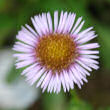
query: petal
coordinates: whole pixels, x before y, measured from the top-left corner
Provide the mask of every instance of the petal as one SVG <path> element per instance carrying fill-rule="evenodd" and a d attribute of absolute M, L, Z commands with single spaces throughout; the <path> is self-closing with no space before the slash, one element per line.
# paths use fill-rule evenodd
<path fill-rule="evenodd" d="M 49 32 L 52 33 L 53 32 L 52 23 L 52 19 L 50 13 L 48 11 L 47 16 L 48 24 L 49 28 Z"/>
<path fill-rule="evenodd" d="M 44 80 L 41 86 L 41 88 L 43 88 L 42 92 L 44 92 L 48 86 L 49 83 L 52 75 L 50 71 L 47 73 L 47 75 Z"/>
<path fill-rule="evenodd" d="M 89 71 L 92 71 L 92 69 L 86 65 L 84 65 L 86 64 L 78 59 L 76 59 L 76 62 Z"/>
<path fill-rule="evenodd" d="M 95 50 L 80 50 L 79 53 L 82 54 L 88 54 L 86 55 L 93 54 L 99 54 L 99 51 Z"/>
<path fill-rule="evenodd" d="M 73 32 L 74 35 L 78 34 L 85 22 L 86 21 L 82 21 L 78 28 Z"/>
<path fill-rule="evenodd" d="M 77 47 L 80 49 L 92 49 L 100 47 L 99 46 L 99 44 L 97 43 L 90 43 L 88 44 L 83 45 Z"/>
<path fill-rule="evenodd" d="M 78 37 L 75 38 L 76 41 L 86 36 L 84 35 L 86 34 L 91 31 L 89 30 L 92 30 L 93 28 L 93 27 L 90 27 L 86 29 L 78 34 Z M 95 32 L 93 31 L 92 31 L 93 33 Z"/>
<path fill-rule="evenodd" d="M 30 80 L 30 85 L 33 85 L 41 76 L 45 71 L 45 68 L 40 69 L 39 71 L 35 71 L 36 75 L 31 79 L 33 80 Z"/>
<path fill-rule="evenodd" d="M 79 17 L 75 24 L 71 32 L 72 35 L 81 21 L 82 19 L 82 18 L 81 16 L 80 19 Z"/>
<path fill-rule="evenodd" d="M 19 62 L 15 64 L 17 69 L 22 68 L 31 64 L 35 63 L 37 61 L 33 59 L 29 59 L 31 60 L 27 60 L 25 61 Z"/>
<path fill-rule="evenodd" d="M 60 29 L 63 19 L 63 17 L 64 15 L 62 10 L 60 17 L 58 28 L 57 32 L 60 33 Z"/>
<path fill-rule="evenodd" d="M 36 21 L 35 22 L 35 17 L 34 19 L 32 18 L 31 18 L 33 25 L 35 29 L 38 34 L 38 36 L 42 36 L 42 32 L 38 25 Z"/>
<path fill-rule="evenodd" d="M 55 11 L 54 14 L 54 32 L 58 31 L 57 30 L 58 24 L 58 11 Z"/>
<path fill-rule="evenodd" d="M 60 34 L 63 30 L 64 29 L 67 18 L 67 12 L 65 12 L 63 17 L 62 22 L 60 26 L 59 30 Z"/>

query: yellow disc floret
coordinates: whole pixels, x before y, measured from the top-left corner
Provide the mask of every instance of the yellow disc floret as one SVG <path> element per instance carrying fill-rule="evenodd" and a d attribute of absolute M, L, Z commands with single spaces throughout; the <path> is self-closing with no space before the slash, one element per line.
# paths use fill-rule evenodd
<path fill-rule="evenodd" d="M 62 69 L 66 69 L 73 63 L 74 59 L 76 56 L 75 44 L 73 38 L 72 39 L 69 35 L 59 34 L 52 34 L 50 35 L 41 37 L 40 39 L 39 37 L 39 41 L 38 44 L 36 48 L 36 55 L 38 59 L 38 63 L 39 61 L 40 65 L 45 66 L 48 70 L 52 70 L 53 72 L 55 71 L 59 71 L 57 72 L 64 70 Z"/>

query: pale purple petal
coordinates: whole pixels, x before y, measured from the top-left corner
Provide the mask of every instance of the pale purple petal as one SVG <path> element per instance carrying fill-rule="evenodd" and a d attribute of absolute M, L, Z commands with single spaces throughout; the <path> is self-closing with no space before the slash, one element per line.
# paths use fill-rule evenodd
<path fill-rule="evenodd" d="M 41 86 L 42 89 L 43 87 L 43 91 L 41 92 L 44 92 L 47 87 L 51 77 L 51 72 L 47 72 L 47 74 Z"/>
<path fill-rule="evenodd" d="M 85 37 L 85 35 L 89 32 L 91 32 L 89 31 L 93 29 L 93 27 L 90 27 L 86 29 L 78 34 L 78 37 L 75 38 L 76 41 L 84 37 Z M 94 31 L 92 31 L 93 33 L 94 35 Z"/>
<path fill-rule="evenodd" d="M 97 43 L 91 43 L 83 45 L 77 47 L 77 48 L 82 49 L 92 49 L 100 47 L 99 46 L 99 44 Z"/>
<path fill-rule="evenodd" d="M 86 36 L 82 39 L 78 41 L 77 42 L 77 43 L 82 44 L 87 42 L 97 37 L 97 35 L 91 36 L 88 35 Z"/>
<path fill-rule="evenodd" d="M 60 28 L 62 23 L 63 17 L 64 15 L 62 10 L 60 17 L 58 28 L 57 32 L 60 33 Z"/>
<path fill-rule="evenodd" d="M 78 34 L 85 22 L 86 21 L 82 21 L 82 22 L 79 26 L 74 32 L 73 35 L 74 35 Z"/>
<path fill-rule="evenodd" d="M 62 73 L 60 73 L 60 78 L 64 91 L 65 93 L 66 91 L 66 86 L 64 81 L 64 77 Z"/>
<path fill-rule="evenodd" d="M 36 88 L 38 88 L 40 86 L 47 74 L 46 71 L 41 77 L 37 83 Z"/>
<path fill-rule="evenodd" d="M 50 81 L 51 82 L 49 82 L 47 91 L 50 92 L 50 91 L 54 78 L 53 74 Z"/>
<path fill-rule="evenodd" d="M 36 68 L 35 67 L 39 64 L 36 63 L 32 65 L 23 70 L 24 71 L 20 74 L 23 75 L 32 70 Z"/>
<path fill-rule="evenodd" d="M 71 30 L 75 21 L 76 16 L 75 12 L 74 14 L 73 12 L 69 22 L 68 27 L 68 32 L 70 33 Z"/>
<path fill-rule="evenodd" d="M 33 30 L 35 29 L 33 29 L 27 24 L 25 25 L 30 32 L 35 36 L 32 37 L 38 37 L 38 34 Z"/>
<path fill-rule="evenodd" d="M 17 69 L 27 66 L 36 62 L 36 60 L 32 59 L 31 60 L 27 60 L 25 61 L 19 62 L 15 64 Z"/>
<path fill-rule="evenodd" d="M 30 82 L 30 85 L 33 85 L 41 76 L 45 71 L 45 68 L 40 69 L 38 72 L 36 70 L 36 74 Z"/>
<path fill-rule="evenodd" d="M 71 34 L 74 34 L 74 32 L 81 21 L 82 19 L 82 17 L 78 18 L 78 19 L 75 24 L 71 32 Z"/>
<path fill-rule="evenodd" d="M 76 62 L 89 71 L 92 71 L 92 69 L 86 65 L 83 63 L 85 62 L 83 62 L 78 59 L 76 59 Z"/>
<path fill-rule="evenodd" d="M 95 54 L 99 54 L 99 51 L 95 50 L 80 50 L 80 52 L 79 50 L 80 54 L 88 54 L 86 55 Z"/>
<path fill-rule="evenodd" d="M 42 36 L 42 34 L 41 30 L 35 20 L 36 19 L 31 18 L 33 24 L 35 29 L 36 29 L 36 33 L 37 32 L 39 36 Z"/>
<path fill-rule="evenodd" d="M 80 55 L 80 57 L 88 58 L 95 59 L 99 59 L 99 56 L 95 55 Z"/>
<path fill-rule="evenodd" d="M 58 11 L 55 11 L 54 14 L 54 32 L 57 32 L 58 24 Z"/>
<path fill-rule="evenodd" d="M 48 24 L 49 28 L 49 32 L 52 33 L 53 32 L 52 23 L 52 19 L 50 13 L 48 11 L 47 16 Z"/>
<path fill-rule="evenodd" d="M 47 35 L 49 32 L 48 21 L 47 20 L 46 13 L 43 13 L 42 16 L 42 21 L 44 25 L 45 31 L 46 29 Z"/>
<path fill-rule="evenodd" d="M 67 12 L 65 12 L 63 17 L 62 22 L 60 26 L 59 31 L 60 33 L 63 32 L 63 28 L 64 29 L 67 18 Z"/>

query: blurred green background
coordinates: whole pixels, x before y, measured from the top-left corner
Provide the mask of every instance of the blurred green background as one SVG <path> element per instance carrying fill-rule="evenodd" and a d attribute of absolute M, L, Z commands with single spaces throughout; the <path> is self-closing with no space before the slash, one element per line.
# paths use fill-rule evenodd
<path fill-rule="evenodd" d="M 0 0 L 0 110 L 110 110 L 110 0 Z M 62 90 L 60 94 L 57 95 L 55 94 L 47 94 L 46 92 L 42 94 L 40 89 L 36 89 L 34 84 L 34 87 L 30 87 L 29 85 L 25 83 L 25 78 L 19 75 L 22 70 L 16 70 L 14 66 L 14 60 L 12 56 L 13 52 L 12 49 L 11 49 L 15 41 L 15 37 L 17 33 L 21 28 L 21 26 L 26 24 L 26 23 L 32 26 L 32 24 L 30 18 L 31 17 L 37 14 L 44 12 L 48 12 L 48 11 L 52 13 L 56 10 L 62 11 L 60 10 L 75 12 L 77 15 L 77 17 L 83 16 L 83 18 L 86 22 L 85 23 L 84 29 L 91 26 L 94 26 L 94 29 L 98 35 L 97 39 L 94 40 L 94 42 L 98 42 L 100 45 L 100 60 L 99 58 L 100 65 L 100 69 L 97 71 L 92 72 L 90 77 L 88 77 L 88 83 L 83 86 L 81 90 L 80 90 L 76 87 L 75 86 L 75 90 L 73 90 L 68 93 L 64 93 Z"/>

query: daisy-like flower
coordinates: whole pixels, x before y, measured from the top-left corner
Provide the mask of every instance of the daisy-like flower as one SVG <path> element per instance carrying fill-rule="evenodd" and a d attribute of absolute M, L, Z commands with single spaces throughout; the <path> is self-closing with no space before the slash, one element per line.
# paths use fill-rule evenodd
<path fill-rule="evenodd" d="M 47 13 L 42 13 L 41 15 L 37 15 L 33 18 L 31 18 L 32 22 L 34 26 L 35 30 L 33 30 L 30 26 L 26 24 L 18 33 L 16 37 L 18 41 L 15 44 L 13 48 L 16 52 L 13 56 L 17 58 L 16 61 L 16 67 L 17 69 L 21 68 L 25 68 L 23 72 L 21 74 L 26 76 L 26 80 L 28 81 L 30 85 L 32 85 L 36 82 L 37 83 L 36 87 L 41 87 L 43 92 L 46 90 L 51 93 L 52 91 L 58 93 L 60 92 L 63 86 L 64 92 L 71 90 L 69 89 L 74 89 L 74 84 L 76 84 L 80 89 L 83 84 L 83 82 L 87 82 L 87 77 L 86 79 L 87 74 L 89 76 L 92 69 L 98 69 L 98 61 L 95 60 L 99 58 L 96 54 L 100 53 L 99 52 L 98 50 L 92 50 L 99 47 L 98 43 L 86 43 L 89 41 L 93 39 L 97 36 L 93 30 L 92 31 L 93 27 L 90 27 L 82 31 L 80 31 L 83 25 L 84 25 L 84 21 L 82 21 L 82 17 L 81 17 L 76 20 L 75 21 L 76 15 L 75 13 L 61 12 L 60 17 L 58 15 L 58 11 L 54 11 L 54 20 L 52 20 L 52 18 L 49 12 Z"/>

